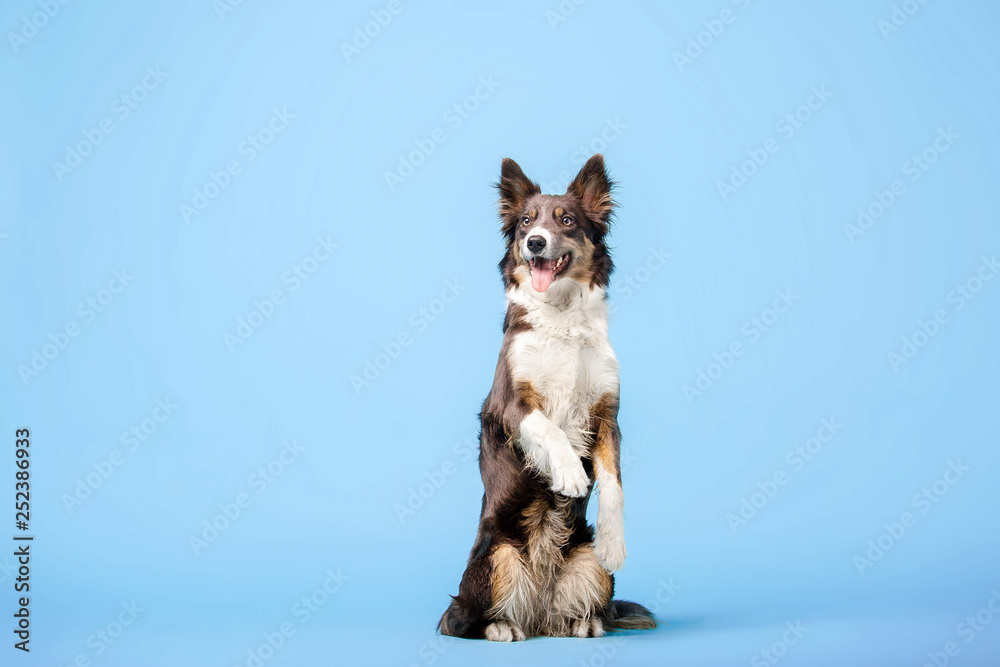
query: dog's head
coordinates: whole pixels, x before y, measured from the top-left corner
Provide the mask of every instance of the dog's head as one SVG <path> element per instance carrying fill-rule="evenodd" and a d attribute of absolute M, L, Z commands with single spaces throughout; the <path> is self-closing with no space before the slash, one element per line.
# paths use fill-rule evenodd
<path fill-rule="evenodd" d="M 539 294 L 545 293 L 550 287 L 572 281 L 588 286 L 606 287 L 613 267 L 605 241 L 614 205 L 611 194 L 613 184 L 607 175 L 602 154 L 596 154 L 587 161 L 563 195 L 542 195 L 539 186 L 527 178 L 517 163 L 508 158 L 503 159 L 500 180 L 497 185 L 500 195 L 499 206 L 503 232 L 508 250 L 500 264 L 506 288 L 517 286 Z"/>

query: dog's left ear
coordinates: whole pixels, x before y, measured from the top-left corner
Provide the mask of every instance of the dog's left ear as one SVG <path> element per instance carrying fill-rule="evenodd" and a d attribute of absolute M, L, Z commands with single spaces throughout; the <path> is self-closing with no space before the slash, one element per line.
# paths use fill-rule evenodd
<path fill-rule="evenodd" d="M 611 193 L 614 184 L 607 174 L 602 154 L 596 154 L 589 159 L 569 186 L 566 194 L 576 197 L 581 203 L 585 212 L 592 220 L 600 225 L 602 235 L 607 232 L 614 205 Z"/>

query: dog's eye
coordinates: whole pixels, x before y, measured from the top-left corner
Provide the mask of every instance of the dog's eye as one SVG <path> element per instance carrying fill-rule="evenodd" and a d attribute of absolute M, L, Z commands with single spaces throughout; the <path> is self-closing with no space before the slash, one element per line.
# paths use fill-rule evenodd
<path fill-rule="evenodd" d="M 523 216 L 521 220 L 521 225 L 526 226 L 530 224 L 531 220 L 529 216 Z"/>
<path fill-rule="evenodd" d="M 565 216 L 562 218 L 562 222 L 565 226 L 569 226 L 573 224 L 573 218 L 570 216 Z"/>

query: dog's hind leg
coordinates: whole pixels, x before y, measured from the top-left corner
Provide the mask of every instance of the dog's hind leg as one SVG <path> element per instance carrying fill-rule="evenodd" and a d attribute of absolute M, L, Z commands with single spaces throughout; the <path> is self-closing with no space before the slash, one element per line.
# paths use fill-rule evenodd
<path fill-rule="evenodd" d="M 442 634 L 466 638 L 484 638 L 496 641 L 524 640 L 535 613 L 534 609 L 537 596 L 537 586 L 519 550 L 509 542 L 493 542 L 488 533 L 478 539 L 460 584 L 459 594 L 455 596 L 437 626 Z"/>
<path fill-rule="evenodd" d="M 440 620 L 438 626 L 439 631 L 445 635 L 467 638 L 483 638 L 488 621 L 486 616 L 492 605 L 492 587 L 493 565 L 490 557 L 494 547 L 491 534 L 481 529 L 474 546 L 460 584 L 458 596 L 452 596 L 452 601 Z"/>
<path fill-rule="evenodd" d="M 494 641 L 518 641 L 526 638 L 526 630 L 530 631 L 535 613 L 535 603 L 538 596 L 537 585 L 519 549 L 510 543 L 499 544 L 493 551 L 490 558 L 492 566 L 491 587 L 493 603 L 488 615 L 494 621 L 485 627 L 485 638 Z"/>
<path fill-rule="evenodd" d="M 555 636 L 599 637 L 604 635 L 605 629 L 603 620 L 608 610 L 614 589 L 613 578 L 603 567 L 590 544 L 583 544 L 571 549 L 558 575 L 554 585 L 551 608 L 548 615 L 546 633 Z"/>

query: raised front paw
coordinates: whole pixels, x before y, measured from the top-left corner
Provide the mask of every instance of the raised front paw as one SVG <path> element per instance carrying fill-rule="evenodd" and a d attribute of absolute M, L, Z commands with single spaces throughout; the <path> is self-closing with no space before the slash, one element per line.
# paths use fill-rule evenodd
<path fill-rule="evenodd" d="M 613 536 L 605 534 L 598 528 L 598 533 L 594 543 L 594 551 L 602 567 L 610 574 L 620 569 L 624 564 L 627 555 L 625 543 L 623 536 Z"/>
<path fill-rule="evenodd" d="M 553 460 L 551 474 L 553 491 L 570 497 L 582 497 L 586 495 L 590 485 L 590 481 L 579 458 L 570 451 L 566 456 Z"/>

